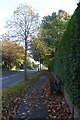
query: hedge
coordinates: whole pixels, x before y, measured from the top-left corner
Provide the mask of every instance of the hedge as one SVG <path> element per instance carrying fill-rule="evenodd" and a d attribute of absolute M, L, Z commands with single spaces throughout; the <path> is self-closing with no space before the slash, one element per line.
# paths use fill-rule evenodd
<path fill-rule="evenodd" d="M 69 22 L 66 30 L 63 35 L 62 39 L 61 39 L 59 44 L 58 45 L 57 50 L 55 55 L 54 60 L 52 59 L 51 65 L 48 65 L 52 67 L 51 68 L 52 72 L 54 72 L 54 74 L 58 76 L 59 80 L 60 79 L 69 95 L 74 105 L 80 106 L 80 3 L 78 3 L 78 7 L 76 9 Z"/>
<path fill-rule="evenodd" d="M 48 70 L 51 71 L 52 71 L 53 67 L 53 58 L 51 58 L 48 62 Z"/>

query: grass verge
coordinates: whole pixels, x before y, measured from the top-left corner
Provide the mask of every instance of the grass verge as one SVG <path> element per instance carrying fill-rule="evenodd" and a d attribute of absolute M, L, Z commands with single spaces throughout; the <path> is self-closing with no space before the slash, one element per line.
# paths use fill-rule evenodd
<path fill-rule="evenodd" d="M 37 81 L 40 76 L 42 72 L 38 72 L 34 74 L 25 80 L 11 87 L 4 90 L 3 89 L 2 96 L 2 110 L 3 118 L 8 119 L 7 116 L 10 116 L 10 113 L 12 116 L 11 112 L 14 114 L 13 112 L 17 110 L 23 99 L 26 94 L 28 89 Z"/>

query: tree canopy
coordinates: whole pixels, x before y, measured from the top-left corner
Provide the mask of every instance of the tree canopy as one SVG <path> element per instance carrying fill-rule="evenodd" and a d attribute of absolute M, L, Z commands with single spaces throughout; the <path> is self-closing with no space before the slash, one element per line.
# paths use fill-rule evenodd
<path fill-rule="evenodd" d="M 7 21 L 7 25 L 6 26 L 8 29 L 8 36 L 10 36 L 14 41 L 14 39 L 20 41 L 20 40 L 24 42 L 26 39 L 28 43 L 28 41 L 29 37 L 37 33 L 37 30 L 39 26 L 38 27 L 39 23 L 39 18 L 38 13 L 35 12 L 31 7 L 26 4 L 22 4 L 18 7 L 17 8 L 14 12 L 10 20 Z"/>
<path fill-rule="evenodd" d="M 2 59 L 4 62 L 5 67 L 9 69 L 13 66 L 16 65 L 16 66 L 20 64 L 23 64 L 24 60 L 24 49 L 21 45 L 16 43 L 9 40 L 3 40 L 2 43 L 2 49 L 3 47 L 2 52 Z"/>
<path fill-rule="evenodd" d="M 50 15 L 46 16 L 44 16 L 41 24 L 39 32 L 36 38 L 35 36 L 33 40 L 32 38 L 32 44 L 31 46 L 33 57 L 35 60 L 39 60 L 39 58 L 45 58 L 45 60 L 50 59 L 52 57 L 54 57 L 55 51 L 55 49 L 61 38 L 67 26 L 67 24 L 70 18 L 70 15 L 64 11 L 63 10 L 59 10 L 57 15 L 56 11 L 55 13 L 54 11 L 50 17 Z"/>
<path fill-rule="evenodd" d="M 52 48 L 56 48 L 55 47 L 59 42 L 67 26 L 67 24 L 70 19 L 70 15 L 66 12 L 62 10 L 59 10 L 57 15 L 56 11 L 55 13 L 54 11 L 50 17 L 50 15 L 46 16 L 43 17 L 41 28 L 40 35 L 41 33 L 41 39 L 47 43 L 48 47 Z"/>
<path fill-rule="evenodd" d="M 46 43 L 42 42 L 39 38 L 33 38 L 31 44 L 31 52 L 33 56 L 33 58 L 37 61 L 38 61 L 43 58 L 45 57 L 45 55 L 49 53 L 49 51 Z"/>

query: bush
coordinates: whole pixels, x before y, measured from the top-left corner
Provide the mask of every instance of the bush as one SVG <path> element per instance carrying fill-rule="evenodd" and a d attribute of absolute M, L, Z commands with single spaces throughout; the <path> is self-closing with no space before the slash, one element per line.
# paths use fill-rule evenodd
<path fill-rule="evenodd" d="M 51 58 L 48 63 L 48 70 L 51 71 L 53 70 L 53 58 Z"/>
<path fill-rule="evenodd" d="M 74 13 L 69 22 L 66 30 L 64 33 L 62 38 L 57 48 L 56 55 L 55 53 L 54 63 L 50 63 L 52 64 L 49 66 L 53 66 L 52 71 L 56 74 L 63 84 L 71 99 L 73 103 L 73 104 L 78 105 L 80 104 L 80 3 L 79 3 L 77 8 Z"/>

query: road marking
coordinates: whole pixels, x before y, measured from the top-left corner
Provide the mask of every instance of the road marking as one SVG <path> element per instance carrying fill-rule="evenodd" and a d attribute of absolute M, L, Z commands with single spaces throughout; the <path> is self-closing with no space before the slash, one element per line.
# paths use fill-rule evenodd
<path fill-rule="evenodd" d="M 0 77 L 0 78 L 5 79 L 16 76 L 20 75 L 18 74 L 14 75 L 11 75 L 7 77 Z"/>
<path fill-rule="evenodd" d="M 9 75 L 12 77 L 19 75 L 20 74 L 15 74 L 17 75 Z"/>
<path fill-rule="evenodd" d="M 2 77 L 2 79 L 6 79 L 10 77 Z"/>

